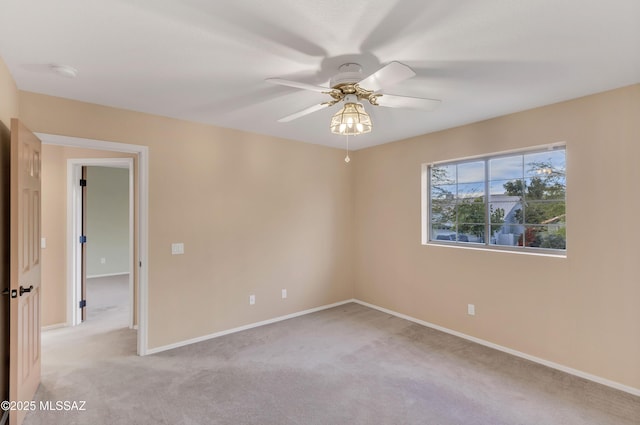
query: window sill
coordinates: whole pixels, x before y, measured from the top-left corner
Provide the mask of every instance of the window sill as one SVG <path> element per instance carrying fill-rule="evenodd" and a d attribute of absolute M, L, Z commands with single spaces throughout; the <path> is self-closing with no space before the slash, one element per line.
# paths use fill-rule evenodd
<path fill-rule="evenodd" d="M 498 246 L 489 246 L 482 244 L 469 243 L 464 245 L 460 244 L 433 241 L 429 241 L 421 245 L 425 246 L 429 246 L 450 248 L 472 250 L 496 252 L 511 254 L 537 256 L 557 258 L 567 258 L 567 253 L 556 250 L 549 249 L 539 250 L 534 250 L 523 248 L 516 250 Z"/>

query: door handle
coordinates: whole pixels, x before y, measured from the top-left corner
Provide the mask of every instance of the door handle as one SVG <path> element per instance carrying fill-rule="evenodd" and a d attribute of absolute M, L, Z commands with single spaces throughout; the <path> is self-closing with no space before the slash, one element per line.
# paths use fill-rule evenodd
<path fill-rule="evenodd" d="M 27 288 L 25 288 L 21 285 L 19 289 L 20 295 L 21 297 L 24 293 L 28 293 L 32 291 L 34 287 L 31 285 Z"/>

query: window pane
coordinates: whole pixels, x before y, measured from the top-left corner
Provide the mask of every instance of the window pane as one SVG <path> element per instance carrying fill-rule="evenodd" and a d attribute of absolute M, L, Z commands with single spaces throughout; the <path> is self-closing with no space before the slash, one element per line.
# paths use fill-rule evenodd
<path fill-rule="evenodd" d="M 481 183 L 485 181 L 484 161 L 473 161 L 475 162 L 470 162 L 458 164 L 457 175 L 458 183 Z"/>
<path fill-rule="evenodd" d="M 564 175 L 566 168 L 566 151 L 563 149 L 558 149 L 556 150 L 546 151 L 528 154 L 524 154 L 525 176 L 529 177 L 538 176 L 543 176 Z"/>
<path fill-rule="evenodd" d="M 431 228 L 431 240 L 444 241 L 456 241 L 456 228 L 442 224 L 434 223 Z"/>
<path fill-rule="evenodd" d="M 484 237 L 485 227 L 484 223 L 458 223 L 458 227 L 457 242 L 463 242 L 484 243 Z"/>
<path fill-rule="evenodd" d="M 512 225 L 513 224 L 522 224 L 523 220 L 522 203 L 518 201 L 518 197 L 515 201 L 505 202 L 491 202 L 489 206 L 490 216 L 490 222 L 497 225 L 502 224 Z"/>
<path fill-rule="evenodd" d="M 490 243 L 492 244 L 504 246 L 518 246 L 521 242 L 521 237 L 524 230 L 524 227 L 520 225 L 491 225 L 491 236 Z"/>
<path fill-rule="evenodd" d="M 444 225 L 449 225 L 450 227 L 454 225 L 456 221 L 456 204 L 454 203 L 443 201 L 433 201 L 431 209 L 431 223 L 440 223 Z"/>
<path fill-rule="evenodd" d="M 521 247 L 522 246 L 555 249 L 566 249 L 566 233 L 564 225 L 552 225 L 544 226 L 526 226 L 524 233 L 524 243 L 520 242 Z"/>
<path fill-rule="evenodd" d="M 523 159 L 522 155 L 514 155 L 516 156 L 502 157 L 489 160 L 489 180 L 502 180 L 519 179 L 523 177 Z"/>
<path fill-rule="evenodd" d="M 465 199 L 457 205 L 457 225 L 458 231 L 457 240 L 460 242 L 484 242 L 486 208 L 483 197 L 478 197 L 471 199 Z"/>
<path fill-rule="evenodd" d="M 467 223 L 485 223 L 485 205 L 481 197 L 476 199 L 472 201 L 468 200 L 462 202 L 457 205 L 457 222 L 460 223 L 464 222 Z"/>
<path fill-rule="evenodd" d="M 490 192 L 492 199 L 497 196 L 512 196 L 519 197 L 523 196 L 524 181 L 521 179 L 511 179 L 509 180 L 500 180 L 490 181 Z"/>
<path fill-rule="evenodd" d="M 526 199 L 535 200 L 549 200 L 553 199 L 564 200 L 566 191 L 566 181 L 564 175 L 556 175 L 558 176 L 534 177 L 527 178 L 525 182 L 525 195 Z"/>
<path fill-rule="evenodd" d="M 444 185 L 432 186 L 431 193 L 431 200 L 453 200 L 456 194 L 456 184 L 452 185 Z"/>
<path fill-rule="evenodd" d="M 481 183 L 473 183 L 459 184 L 457 188 L 457 199 L 475 199 L 480 198 L 482 203 L 482 198 L 484 194 L 484 183 L 480 182 Z"/>
<path fill-rule="evenodd" d="M 540 245 L 541 248 L 559 249 L 566 249 L 566 229 L 563 222 L 562 224 L 550 225 L 544 226 L 544 230 L 541 229 L 541 232 L 539 234 L 541 238 Z"/>
<path fill-rule="evenodd" d="M 442 185 L 455 184 L 457 179 L 457 175 L 456 171 L 457 167 L 454 163 L 450 165 L 440 165 L 431 167 L 431 185 Z"/>
<path fill-rule="evenodd" d="M 526 224 L 548 224 L 565 223 L 565 201 L 531 201 L 526 203 L 525 212 L 525 220 Z"/>

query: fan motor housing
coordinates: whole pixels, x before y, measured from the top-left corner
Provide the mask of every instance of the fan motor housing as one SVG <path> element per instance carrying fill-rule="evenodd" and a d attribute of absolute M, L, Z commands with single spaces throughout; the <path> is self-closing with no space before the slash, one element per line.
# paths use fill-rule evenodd
<path fill-rule="evenodd" d="M 359 100 L 362 101 L 366 100 L 373 105 L 377 105 L 376 99 L 383 94 L 376 94 L 359 86 L 357 83 L 363 79 L 362 70 L 361 66 L 356 63 L 348 63 L 340 66 L 338 74 L 330 80 L 330 85 L 333 89 L 329 94 L 335 99 L 330 103 L 333 104 L 343 100 L 346 96 L 353 95 Z"/>
<path fill-rule="evenodd" d="M 339 69 L 339 73 L 330 80 L 330 86 L 337 89 L 346 84 L 354 84 L 358 82 L 363 79 L 362 70 L 361 66 L 356 63 L 348 63 L 340 66 Z"/>

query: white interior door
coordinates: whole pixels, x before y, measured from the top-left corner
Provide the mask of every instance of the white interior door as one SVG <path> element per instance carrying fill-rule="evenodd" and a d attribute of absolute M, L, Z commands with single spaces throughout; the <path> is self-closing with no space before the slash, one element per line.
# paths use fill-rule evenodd
<path fill-rule="evenodd" d="M 10 297 L 10 401 L 31 401 L 40 382 L 41 353 L 40 346 L 40 329 L 41 271 L 40 262 L 41 192 L 41 141 L 15 118 L 11 120 L 11 234 Z M 12 410 L 10 414 L 10 425 L 20 425 L 27 411 Z"/>

